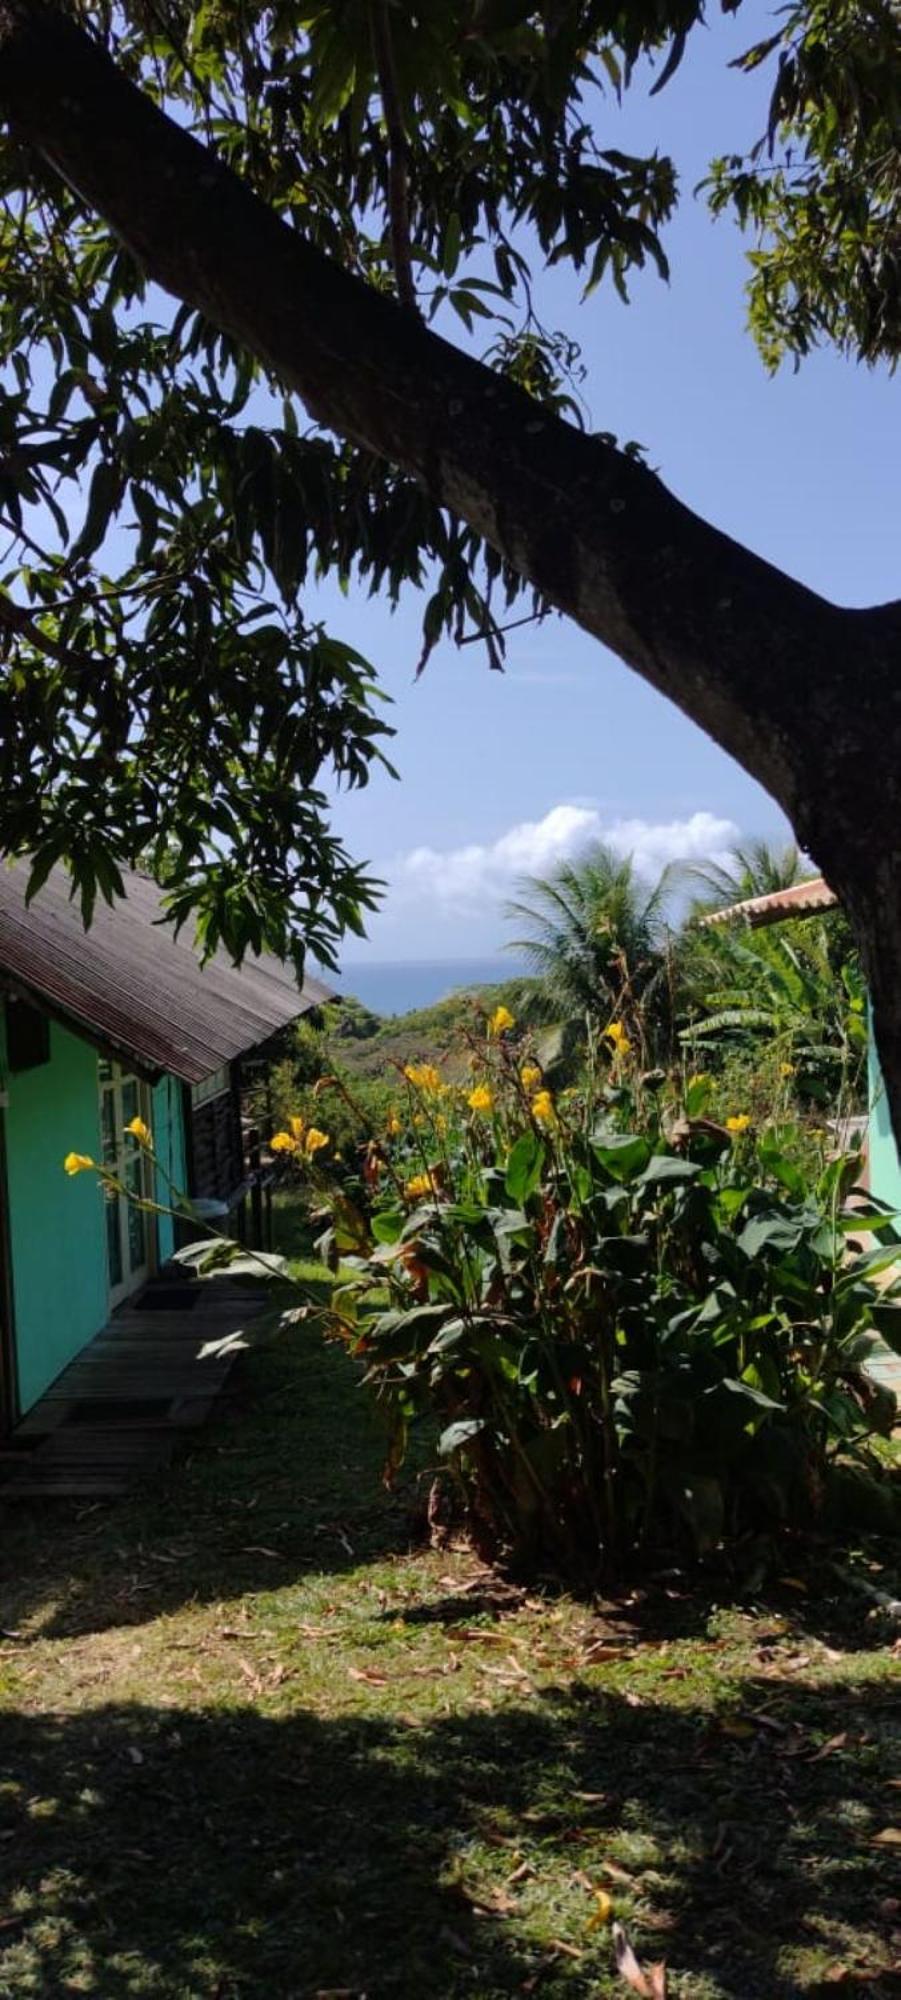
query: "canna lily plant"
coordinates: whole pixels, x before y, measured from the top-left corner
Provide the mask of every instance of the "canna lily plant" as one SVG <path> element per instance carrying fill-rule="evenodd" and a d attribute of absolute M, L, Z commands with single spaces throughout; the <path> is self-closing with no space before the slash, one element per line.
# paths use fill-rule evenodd
<path fill-rule="evenodd" d="M 388 1480 L 397 1474 L 413 1423 L 437 1425 L 439 1459 L 473 1543 L 485 1557 L 591 1584 L 630 1565 L 647 1546 L 705 1551 L 746 1530 L 816 1516 L 837 1467 L 880 1470 L 896 1400 L 867 1370 L 882 1342 L 901 1354 L 901 1285 L 894 1214 L 857 1187 L 858 1155 L 823 1158 L 813 1175 L 798 1164 L 797 1131 L 783 1119 L 760 1128 L 738 1108 L 721 1125 L 709 1116 L 713 1080 L 701 1072 L 681 1084 L 641 1073 L 627 1035 L 610 1027 L 591 1043 L 582 1086 L 554 1095 L 530 1044 L 506 1009 L 468 1042 L 469 1081 L 460 1085 L 429 1063 L 406 1066 L 383 1131 L 368 1139 L 357 1200 L 324 1132 L 295 1116 L 269 1141 L 274 1154 L 312 1186 L 324 1225 L 318 1249 L 340 1276 L 328 1310 L 328 1331 L 348 1346 L 389 1420 Z M 217 1238 L 198 1261 L 218 1270 L 246 1257 L 239 1246 Z M 280 1324 L 304 1315 L 302 1286 L 274 1314 Z M 65 1171 L 110 1174 L 84 1155 L 69 1153 Z M 156 1164 L 149 1132 L 129 1132 Z M 272 1275 L 284 1265 L 267 1254 L 254 1259 Z M 184 1198 L 173 1188 L 173 1213 L 186 1213 Z"/>
<path fill-rule="evenodd" d="M 332 1327 L 358 1358 L 390 1421 L 389 1477 L 402 1461 L 411 1424 L 438 1420 L 439 1453 L 475 1544 L 486 1557 L 590 1579 L 626 1565 L 649 1542 L 708 1550 L 727 1535 L 817 1510 L 837 1461 L 878 1464 L 878 1440 L 891 1429 L 895 1402 L 865 1368 L 882 1339 L 901 1353 L 901 1280 L 889 1278 L 897 1244 L 878 1245 L 898 1218 L 856 1189 L 858 1156 L 824 1159 L 814 1179 L 795 1165 L 792 1128 L 783 1122 L 759 1131 L 739 1108 L 720 1126 L 706 1115 L 713 1085 L 702 1073 L 683 1086 L 647 1087 L 618 1023 L 596 1039 L 583 1087 L 554 1097 L 528 1047 L 494 1016 L 470 1058 L 478 1073 L 459 1088 L 425 1065 L 404 1072 L 405 1096 L 376 1147 L 380 1166 L 367 1216 L 340 1192 L 327 1200 L 323 1255 L 341 1264 L 344 1280 L 334 1294 Z"/>

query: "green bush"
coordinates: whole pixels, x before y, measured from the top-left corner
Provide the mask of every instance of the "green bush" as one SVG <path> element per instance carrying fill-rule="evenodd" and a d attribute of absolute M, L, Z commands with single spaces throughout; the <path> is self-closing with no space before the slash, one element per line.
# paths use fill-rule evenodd
<path fill-rule="evenodd" d="M 625 1564 L 646 1542 L 707 1548 L 750 1527 L 817 1514 L 831 1463 L 867 1465 L 874 1436 L 890 1429 L 895 1404 L 864 1370 L 880 1336 L 901 1352 L 901 1280 L 877 1285 L 895 1258 L 895 1248 L 861 1248 L 858 1231 L 879 1236 L 892 1222 L 884 1207 L 855 1193 L 856 1155 L 832 1159 L 810 1174 L 799 1161 L 798 1132 L 784 1121 L 757 1127 L 741 1106 L 722 1122 L 710 1117 L 711 1080 L 695 1077 L 678 1102 L 670 1085 L 640 1079 L 623 1029 L 613 1024 L 591 1056 L 585 1086 L 554 1101 L 523 1043 L 501 1017 L 468 1047 L 472 1082 L 461 1088 L 428 1063 L 407 1068 L 402 1106 L 370 1153 L 369 1215 L 333 1182 L 319 1154 L 311 1168 L 331 1216 L 322 1251 L 352 1274 L 334 1295 L 334 1325 L 360 1358 L 392 1421 L 391 1468 L 402 1459 L 409 1424 L 421 1415 L 439 1420 L 441 1456 L 459 1490 L 472 1536 L 482 1553 L 585 1578 Z"/>

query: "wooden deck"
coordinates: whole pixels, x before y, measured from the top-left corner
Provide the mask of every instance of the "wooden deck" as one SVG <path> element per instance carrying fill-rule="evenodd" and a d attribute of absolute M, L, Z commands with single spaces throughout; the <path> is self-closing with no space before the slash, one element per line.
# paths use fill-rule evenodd
<path fill-rule="evenodd" d="M 170 1286 L 156 1281 L 118 1310 L 97 1336 L 72 1361 L 0 1447 L 0 1497 L 93 1497 L 121 1494 L 167 1462 L 186 1431 L 204 1423 L 230 1372 L 232 1356 L 201 1358 L 204 1346 L 238 1330 L 266 1305 L 265 1293 L 226 1278 Z"/>

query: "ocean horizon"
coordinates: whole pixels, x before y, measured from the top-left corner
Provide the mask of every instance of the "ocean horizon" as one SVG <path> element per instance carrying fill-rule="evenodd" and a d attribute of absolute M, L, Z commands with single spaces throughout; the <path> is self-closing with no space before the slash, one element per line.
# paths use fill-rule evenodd
<path fill-rule="evenodd" d="M 443 960 L 351 962 L 344 967 L 334 983 L 342 997 L 353 997 L 377 1014 L 390 1017 L 430 1006 L 462 989 L 498 984 L 525 975 L 528 970 L 523 961 L 503 955 Z"/>

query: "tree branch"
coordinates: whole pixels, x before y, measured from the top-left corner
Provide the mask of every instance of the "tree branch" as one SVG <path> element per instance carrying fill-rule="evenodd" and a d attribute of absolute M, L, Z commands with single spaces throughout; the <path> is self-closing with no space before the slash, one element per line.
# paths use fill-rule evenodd
<path fill-rule="evenodd" d="M 776 797 L 837 888 L 843 886 L 829 811 L 835 787 L 869 785 L 872 743 L 895 731 L 901 775 L 901 715 L 895 716 L 895 657 L 901 638 L 901 605 L 866 611 L 838 609 L 707 524 L 671 495 L 655 475 L 601 440 L 582 434 L 322 255 L 210 152 L 156 107 L 72 21 L 31 0 L 0 0 L 0 105 L 14 127 L 115 231 L 152 279 L 234 336 L 301 397 L 319 423 L 404 469 L 497 549 L 522 575 L 701 725 Z M 849 670 L 856 704 L 849 711 Z"/>

